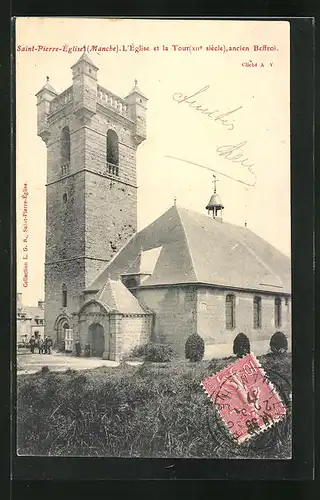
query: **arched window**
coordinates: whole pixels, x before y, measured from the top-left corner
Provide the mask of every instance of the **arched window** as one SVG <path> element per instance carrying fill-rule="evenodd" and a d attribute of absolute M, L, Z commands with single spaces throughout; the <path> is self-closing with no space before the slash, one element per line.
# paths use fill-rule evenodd
<path fill-rule="evenodd" d="M 275 326 L 276 328 L 280 328 L 282 325 L 282 302 L 280 297 L 276 297 L 278 298 L 275 298 Z"/>
<path fill-rule="evenodd" d="M 228 294 L 226 297 L 226 329 L 231 329 L 235 328 L 235 296 L 232 294 Z"/>
<path fill-rule="evenodd" d="M 64 174 L 68 173 L 70 162 L 70 134 L 69 127 L 67 126 L 62 129 L 61 134 L 61 168 L 62 174 Z"/>
<path fill-rule="evenodd" d="M 261 297 L 257 296 L 255 296 L 253 302 L 253 326 L 256 330 L 257 329 L 261 328 L 262 324 L 261 315 Z"/>
<path fill-rule="evenodd" d="M 67 288 L 65 284 L 63 284 L 62 287 L 62 307 L 67 307 Z"/>
<path fill-rule="evenodd" d="M 119 175 L 119 152 L 118 137 L 115 131 L 111 129 L 109 129 L 107 133 L 107 161 L 108 171 L 114 175 Z"/>

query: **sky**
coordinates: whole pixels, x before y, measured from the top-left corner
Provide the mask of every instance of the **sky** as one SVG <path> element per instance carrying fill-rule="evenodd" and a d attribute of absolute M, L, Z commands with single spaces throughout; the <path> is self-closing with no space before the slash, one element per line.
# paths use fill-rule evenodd
<path fill-rule="evenodd" d="M 147 138 L 137 149 L 138 204 L 138 229 L 145 227 L 172 206 L 176 197 L 178 205 L 206 214 L 205 208 L 213 191 L 213 174 L 217 175 L 217 190 L 225 207 L 223 215 L 224 221 L 247 227 L 289 256 L 291 252 L 290 215 L 290 112 L 289 22 L 284 21 L 166 20 L 83 19 L 67 18 L 18 18 L 16 22 L 16 184 L 17 194 L 17 291 L 22 292 L 24 305 L 32 305 L 44 297 L 45 213 L 46 145 L 37 134 L 36 94 L 45 83 L 47 75 L 56 92 L 61 92 L 72 84 L 71 67 L 82 53 L 73 49 L 86 45 L 89 57 L 98 68 L 98 83 L 122 97 L 128 94 L 137 78 L 139 87 L 147 98 Z M 28 252 L 24 251 L 24 189 L 27 184 L 27 220 Z M 115 51 L 92 51 L 92 46 L 117 47 Z M 24 268 L 26 260 L 28 264 L 28 283 L 26 287 Z M 263 49 L 254 51 L 254 45 Z"/>

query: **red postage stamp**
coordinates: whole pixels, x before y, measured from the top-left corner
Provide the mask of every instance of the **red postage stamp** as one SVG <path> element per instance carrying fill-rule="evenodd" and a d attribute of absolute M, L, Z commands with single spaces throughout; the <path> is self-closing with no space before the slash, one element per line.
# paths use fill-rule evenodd
<path fill-rule="evenodd" d="M 240 444 L 271 427 L 286 416 L 287 410 L 278 393 L 254 355 L 248 354 L 202 382 L 203 388 L 215 405 L 224 424 L 233 439 Z"/>

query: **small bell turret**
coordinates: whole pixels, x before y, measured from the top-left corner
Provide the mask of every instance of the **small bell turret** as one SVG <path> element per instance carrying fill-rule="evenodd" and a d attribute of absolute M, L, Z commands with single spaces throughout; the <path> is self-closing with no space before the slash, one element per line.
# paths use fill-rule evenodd
<path fill-rule="evenodd" d="M 217 176 L 213 175 L 214 181 L 214 193 L 211 197 L 206 207 L 206 210 L 208 210 L 208 215 L 210 215 L 210 211 L 212 213 L 212 217 L 221 221 L 222 221 L 222 212 L 224 208 L 219 196 L 216 191 L 216 177 Z"/>

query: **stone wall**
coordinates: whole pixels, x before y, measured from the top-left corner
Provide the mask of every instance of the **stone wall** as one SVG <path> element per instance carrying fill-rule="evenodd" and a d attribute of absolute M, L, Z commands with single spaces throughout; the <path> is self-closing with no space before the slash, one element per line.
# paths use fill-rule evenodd
<path fill-rule="evenodd" d="M 99 323 L 104 328 L 105 348 L 102 358 L 118 361 L 124 356 L 129 354 L 132 348 L 137 345 L 142 345 L 150 341 L 152 319 L 152 315 L 148 314 L 144 315 L 124 315 L 114 312 L 108 313 L 100 303 L 96 302 L 91 302 L 84 305 L 79 316 L 77 328 L 77 333 L 74 331 L 74 340 L 79 339 L 83 353 L 84 352 L 85 344 L 90 342 L 89 333 L 90 326 L 95 323 Z"/>
<path fill-rule="evenodd" d="M 56 338 L 56 332 L 54 328 L 56 320 L 60 315 L 65 314 L 70 318 L 73 313 L 77 312 L 84 302 L 83 294 L 78 293 L 84 286 L 84 277 L 85 273 L 84 264 L 84 259 L 73 259 L 75 260 L 63 261 L 45 265 L 45 296 L 46 298 L 44 307 L 45 325 L 45 335 L 50 335 L 55 342 Z M 62 286 L 64 283 L 67 287 L 67 308 L 63 307 L 62 302 Z"/>
<path fill-rule="evenodd" d="M 85 176 L 83 171 L 79 173 L 62 179 L 58 182 L 51 184 L 47 186 L 46 221 L 46 263 L 50 263 L 73 258 L 83 257 L 85 253 L 85 199 L 84 184 Z"/>
<path fill-rule="evenodd" d="M 106 177 L 89 172 L 85 172 L 85 179 L 84 195 L 85 199 L 85 256 L 91 259 L 86 262 L 86 274 L 85 278 L 86 286 L 105 268 L 106 264 L 136 231 L 137 223 L 137 195 L 136 188 L 117 182 Z"/>
<path fill-rule="evenodd" d="M 104 331 L 105 343 L 108 343 L 110 340 L 110 324 L 108 312 L 97 302 L 91 302 L 84 305 L 79 315 L 76 323 L 76 317 L 75 320 L 75 328 L 78 330 L 73 332 L 74 340 L 79 340 L 83 354 L 87 343 L 91 343 L 91 337 L 90 339 L 89 329 L 92 324 L 97 323 L 103 327 Z"/>
<path fill-rule="evenodd" d="M 88 168 L 98 173 L 103 174 L 109 169 L 106 168 L 107 150 L 107 133 L 109 129 L 115 131 L 118 137 L 119 161 L 119 175 L 114 177 L 116 181 L 127 183 L 136 187 L 136 146 L 133 135 L 134 130 L 131 122 L 127 123 L 120 118 L 119 120 L 103 112 L 102 108 L 98 108 L 97 114 L 93 116 L 89 123 L 85 124 L 85 168 Z"/>
<path fill-rule="evenodd" d="M 263 352 L 267 352 L 267 347 L 272 334 L 277 330 L 282 331 L 288 337 L 290 349 L 291 341 L 291 302 L 289 298 L 286 306 L 286 299 L 282 296 L 282 326 L 276 328 L 274 321 L 274 303 L 275 295 L 265 294 L 260 294 L 262 307 L 262 326 L 258 329 L 253 329 L 253 303 L 254 293 L 239 291 L 235 292 L 236 311 L 235 316 L 235 327 L 231 330 L 226 329 L 225 303 L 226 295 L 231 291 L 211 288 L 197 288 L 190 286 L 178 287 L 141 289 L 137 291 L 137 297 L 140 302 L 155 312 L 152 340 L 155 342 L 171 344 L 181 356 L 184 356 L 185 341 L 190 334 L 197 333 L 203 337 L 206 345 L 206 349 L 210 350 L 210 346 L 226 345 L 228 347 L 220 349 L 226 356 L 225 352 L 231 353 L 234 338 L 240 332 L 246 333 L 252 343 L 260 343 L 263 348 Z"/>
<path fill-rule="evenodd" d="M 55 115 L 48 121 L 50 128 L 50 137 L 47 144 L 47 184 L 60 180 L 62 176 L 61 161 L 61 133 L 63 128 L 67 126 L 69 128 L 70 136 L 70 164 L 66 174 L 74 174 L 83 168 L 85 159 L 85 127 L 81 121 L 73 114 L 72 104 L 68 104 L 63 110 Z"/>
<path fill-rule="evenodd" d="M 153 342 L 171 344 L 180 356 L 184 357 L 185 349 L 185 343 L 190 334 L 197 333 L 197 295 L 196 288 L 192 286 L 174 287 L 162 288 L 138 289 L 137 294 L 137 299 L 155 313 L 152 336 Z"/>
<path fill-rule="evenodd" d="M 48 130 L 47 151 L 46 244 L 45 285 L 45 333 L 55 339 L 54 323 L 59 315 L 65 314 L 70 318 L 84 302 L 82 292 L 100 272 L 137 229 L 136 143 L 135 132 L 135 125 L 132 119 L 102 105 L 96 93 L 97 86 L 95 70 L 82 62 L 75 66 L 73 72 L 73 87 L 68 88 L 68 96 L 63 100 L 64 92 L 54 100 L 60 103 L 51 107 L 53 113 L 44 119 L 42 108 L 38 106 L 39 120 L 45 121 Z M 107 163 L 107 133 L 110 128 L 118 134 L 119 168 L 118 175 L 110 174 Z M 66 170 L 62 169 L 61 151 L 61 132 L 67 126 L 70 132 L 70 162 Z M 68 308 L 62 308 L 62 283 L 67 286 L 68 298 Z"/>
<path fill-rule="evenodd" d="M 231 330 L 226 329 L 226 319 L 225 310 L 226 296 L 230 291 L 221 289 L 207 288 L 199 288 L 197 296 L 198 306 L 197 305 L 198 317 L 197 321 L 198 329 L 198 333 L 204 338 L 206 345 L 220 344 L 227 343 L 232 346 L 234 338 L 239 332 L 243 332 L 249 337 L 250 341 L 257 342 L 268 342 L 275 331 L 279 330 L 283 332 L 287 337 L 291 338 L 291 323 L 290 298 L 287 306 L 285 297 L 282 297 L 282 324 L 278 327 L 275 326 L 275 307 L 274 305 L 275 295 L 240 291 L 233 292 L 235 296 L 235 328 Z M 255 295 L 261 296 L 261 317 L 262 321 L 261 328 L 254 329 L 253 324 L 253 300 Z"/>
<path fill-rule="evenodd" d="M 145 344 L 150 342 L 151 335 L 152 319 L 152 315 L 138 315 L 140 316 L 132 315 L 122 316 L 121 325 L 121 352 L 123 357 L 129 355 L 133 347 Z"/>

